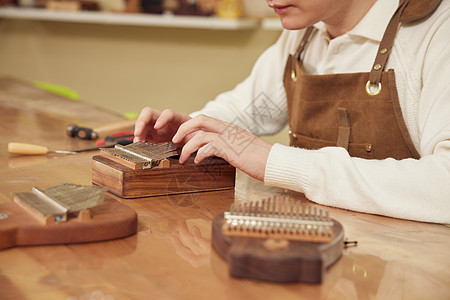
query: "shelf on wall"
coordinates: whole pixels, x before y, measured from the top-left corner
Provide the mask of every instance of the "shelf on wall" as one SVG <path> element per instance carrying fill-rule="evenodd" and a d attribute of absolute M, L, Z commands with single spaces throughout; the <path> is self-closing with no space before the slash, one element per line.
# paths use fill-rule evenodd
<path fill-rule="evenodd" d="M 0 7 L 0 18 L 53 21 L 65 22 L 86 23 L 120 25 L 130 25 L 145 26 L 166 27 L 191 28 L 202 29 L 225 30 L 232 30 L 253 29 L 260 26 L 260 21 L 253 19 L 226 19 L 215 17 L 193 16 L 182 16 L 150 14 L 117 13 L 103 12 L 79 11 L 74 12 L 70 11 L 57 11 L 42 9 L 32 8 Z"/>

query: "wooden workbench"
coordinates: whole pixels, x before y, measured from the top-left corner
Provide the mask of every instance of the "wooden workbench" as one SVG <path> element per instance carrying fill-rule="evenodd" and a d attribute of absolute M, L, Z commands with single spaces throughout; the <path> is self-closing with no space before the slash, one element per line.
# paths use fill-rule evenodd
<path fill-rule="evenodd" d="M 139 229 L 136 235 L 123 239 L 96 243 L 12 248 L 0 251 L 0 299 L 246 299 L 446 299 L 450 299 L 450 228 L 443 225 L 421 223 L 376 216 L 331 208 L 327 208 L 331 216 L 343 224 L 347 239 L 358 241 L 358 245 L 344 250 L 342 258 L 326 272 L 324 283 L 319 285 L 297 284 L 278 284 L 230 278 L 227 269 L 227 264 L 210 248 L 211 220 L 215 215 L 227 210 L 232 202 L 252 201 L 288 192 L 280 189 L 269 188 L 238 171 L 235 190 L 125 200 L 115 197 L 136 210 L 139 220 Z M 0 76 L 0 204 L 12 201 L 12 192 L 27 192 L 34 186 L 45 188 L 64 183 L 91 185 L 91 158 L 97 151 L 85 152 L 74 155 L 16 156 L 7 154 L 7 143 L 12 141 L 42 144 L 55 149 L 73 149 L 89 143 L 66 137 L 65 128 L 70 122 L 93 126 L 122 119 L 113 113 L 81 102 L 75 102 L 35 89 L 28 83 L 12 78 Z M 305 200 L 302 195 L 289 192 L 292 197 Z"/>

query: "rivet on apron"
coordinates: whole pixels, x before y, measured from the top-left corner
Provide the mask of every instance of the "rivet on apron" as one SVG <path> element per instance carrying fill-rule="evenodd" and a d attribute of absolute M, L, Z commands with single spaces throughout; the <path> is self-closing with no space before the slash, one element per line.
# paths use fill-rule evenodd
<path fill-rule="evenodd" d="M 386 49 L 388 48 L 382 48 L 379 52 L 382 54 L 386 54 L 388 50 Z"/>
<path fill-rule="evenodd" d="M 381 64 L 376 64 L 373 68 L 373 69 L 378 70 L 382 69 L 381 68 Z"/>
<path fill-rule="evenodd" d="M 367 81 L 366 86 L 366 90 L 367 94 L 371 96 L 375 96 L 379 94 L 381 92 L 381 88 L 382 88 L 381 82 L 378 82 L 378 85 L 373 84 L 369 81 Z M 376 85 L 377 89 L 376 91 L 372 91 L 371 87 Z"/>
<path fill-rule="evenodd" d="M 290 135 L 293 140 L 297 140 L 297 135 L 290 130 L 289 131 L 289 137 Z"/>
<path fill-rule="evenodd" d="M 371 152 L 372 150 L 372 146 L 373 145 L 369 144 L 367 145 L 366 146 L 366 152 Z"/>
<path fill-rule="evenodd" d="M 297 80 L 297 75 L 295 70 L 292 70 L 291 73 L 291 78 L 295 83 Z"/>

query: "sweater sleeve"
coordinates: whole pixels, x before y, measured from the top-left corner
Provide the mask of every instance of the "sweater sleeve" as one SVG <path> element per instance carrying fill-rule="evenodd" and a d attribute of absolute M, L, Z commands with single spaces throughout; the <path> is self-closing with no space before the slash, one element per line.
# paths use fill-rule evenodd
<path fill-rule="evenodd" d="M 289 52 L 295 48 L 298 32 L 290 32 L 284 31 L 276 43 L 267 49 L 257 60 L 249 76 L 232 90 L 219 95 L 212 101 L 208 102 L 202 110 L 192 113 L 191 117 L 203 114 L 231 123 L 233 123 L 249 131 L 258 136 L 274 134 L 283 129 L 287 122 L 286 108 L 286 97 L 283 82 L 283 77 L 285 65 Z"/>
<path fill-rule="evenodd" d="M 443 21 L 426 34 L 433 36 L 427 41 L 425 58 L 421 66 L 421 81 L 416 86 L 419 90 L 417 100 L 413 100 L 407 94 L 406 102 L 417 101 L 409 105 L 418 109 L 404 110 L 408 114 L 415 114 L 408 120 L 415 119 L 417 126 L 410 124 L 418 129 L 417 144 L 421 158 L 397 160 L 392 159 L 378 160 L 369 160 L 351 157 L 343 148 L 328 147 L 317 150 L 296 149 L 277 144 L 272 147 L 266 166 L 265 185 L 282 187 L 302 192 L 311 200 L 321 204 L 363 212 L 419 221 L 439 223 L 450 223 L 450 88 L 448 81 L 450 77 L 450 20 L 448 11 L 439 17 Z M 438 21 L 438 16 L 433 20 Z"/>

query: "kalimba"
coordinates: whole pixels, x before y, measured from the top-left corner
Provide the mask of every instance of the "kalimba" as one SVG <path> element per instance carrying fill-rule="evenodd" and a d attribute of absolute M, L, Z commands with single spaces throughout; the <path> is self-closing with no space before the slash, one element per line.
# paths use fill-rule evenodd
<path fill-rule="evenodd" d="M 105 193 L 106 188 L 95 186 L 85 186 L 73 184 L 63 184 L 46 189 L 32 188 L 31 192 L 14 193 L 14 201 L 6 203 L 0 205 L 0 249 L 18 246 L 64 244 L 79 243 L 101 241 L 120 238 L 135 234 L 137 230 L 137 215 L 134 210 L 114 199 L 112 195 Z"/>
<path fill-rule="evenodd" d="M 333 264 L 340 258 L 344 244 L 344 233 L 342 225 L 320 209 L 288 198 L 279 197 L 272 199 L 267 199 L 254 203 L 240 203 L 232 205 L 230 211 L 218 215 L 213 219 L 212 228 L 212 246 L 221 257 L 227 261 L 230 276 L 240 278 L 249 278 L 282 283 L 294 282 L 317 283 L 322 282 L 325 270 Z"/>
<path fill-rule="evenodd" d="M 178 163 L 178 154 L 176 146 L 172 143 L 161 143 L 139 142 L 125 146 L 117 145 L 113 148 L 101 149 L 100 155 L 93 156 L 92 179 L 93 184 L 107 187 L 109 191 L 123 198 L 133 198 L 186 193 L 232 189 L 235 185 L 235 168 L 219 157 L 210 157 L 198 164 L 193 163 L 193 156 L 183 165 Z"/>

